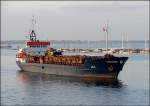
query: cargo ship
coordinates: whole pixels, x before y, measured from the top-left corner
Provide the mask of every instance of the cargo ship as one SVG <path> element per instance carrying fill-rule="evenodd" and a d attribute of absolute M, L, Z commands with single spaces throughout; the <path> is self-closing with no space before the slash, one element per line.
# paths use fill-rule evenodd
<path fill-rule="evenodd" d="M 79 55 L 66 55 L 60 50 L 52 48 L 50 44 L 50 41 L 43 41 L 39 40 L 36 38 L 36 34 L 34 30 L 33 29 L 30 33 L 30 39 L 26 41 L 26 47 L 24 48 L 19 49 L 16 55 L 16 62 L 20 69 L 24 71 L 35 72 L 43 73 L 48 74 L 58 75 L 65 76 L 78 77 L 86 79 L 101 79 L 110 78 L 112 79 L 117 78 L 124 65 L 128 59 L 128 57 L 121 57 L 115 56 L 111 54 L 106 54 L 103 56 L 99 56 Z"/>

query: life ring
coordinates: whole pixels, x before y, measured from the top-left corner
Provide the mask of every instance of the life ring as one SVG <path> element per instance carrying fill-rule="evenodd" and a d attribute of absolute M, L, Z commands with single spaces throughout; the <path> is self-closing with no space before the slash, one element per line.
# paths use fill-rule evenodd
<path fill-rule="evenodd" d="M 114 69 L 112 65 L 111 65 L 109 66 L 108 67 L 109 71 L 113 71 L 113 69 Z"/>

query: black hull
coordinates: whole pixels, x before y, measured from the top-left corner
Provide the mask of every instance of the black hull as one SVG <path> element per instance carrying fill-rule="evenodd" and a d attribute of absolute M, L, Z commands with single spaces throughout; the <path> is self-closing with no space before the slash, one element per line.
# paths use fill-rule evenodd
<path fill-rule="evenodd" d="M 22 63 L 18 61 L 17 62 L 18 65 L 22 70 L 32 72 L 36 72 L 49 74 L 58 75 L 68 76 L 77 77 L 81 77 L 88 80 L 89 79 L 102 79 L 109 78 L 113 79 L 118 77 L 118 75 L 122 69 L 124 65 L 128 58 L 129 57 L 114 57 L 110 59 L 104 58 L 97 58 L 90 60 L 92 59 L 87 59 L 84 64 L 80 65 L 73 65 L 55 64 L 49 64 L 31 63 Z"/>

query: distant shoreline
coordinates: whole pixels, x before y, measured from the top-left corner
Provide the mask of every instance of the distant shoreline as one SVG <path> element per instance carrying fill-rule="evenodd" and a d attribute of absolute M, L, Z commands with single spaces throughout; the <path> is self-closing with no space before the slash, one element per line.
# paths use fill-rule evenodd
<path fill-rule="evenodd" d="M 102 42 L 102 43 L 106 41 L 104 40 L 95 41 L 93 40 L 50 40 L 50 42 L 55 43 L 87 43 L 85 42 L 95 43 Z M 1 40 L 1 44 L 15 44 L 13 43 L 17 44 L 20 44 L 25 42 L 25 40 L 3 40 L 2 42 Z M 143 40 L 132 40 L 128 41 L 128 43 L 132 42 L 132 43 L 136 42 L 134 43 L 141 42 L 146 42 Z M 123 42 L 120 40 L 113 40 L 110 42 Z M 148 42 L 150 42 L 150 40 L 145 41 Z M 124 42 L 126 42 L 125 40 Z"/>

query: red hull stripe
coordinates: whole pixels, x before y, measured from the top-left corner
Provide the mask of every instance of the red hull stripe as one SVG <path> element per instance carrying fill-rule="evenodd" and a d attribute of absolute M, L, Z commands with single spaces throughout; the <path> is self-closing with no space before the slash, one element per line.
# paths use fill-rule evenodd
<path fill-rule="evenodd" d="M 27 45 L 49 45 L 51 43 L 49 42 L 27 42 Z"/>

